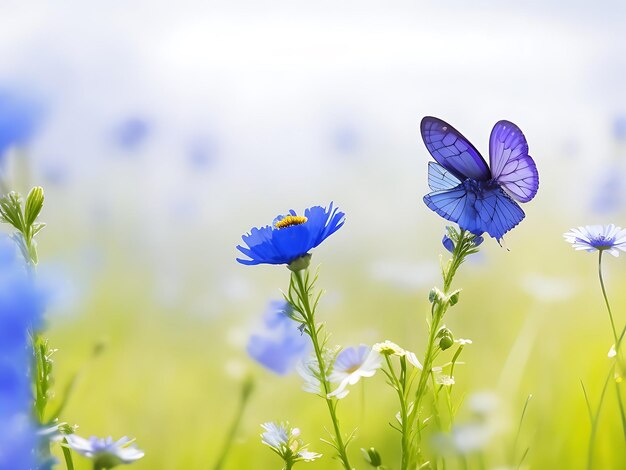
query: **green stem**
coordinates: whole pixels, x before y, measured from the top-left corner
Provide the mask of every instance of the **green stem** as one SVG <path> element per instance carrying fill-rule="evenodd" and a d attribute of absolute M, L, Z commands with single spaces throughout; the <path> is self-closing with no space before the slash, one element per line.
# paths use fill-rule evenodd
<path fill-rule="evenodd" d="M 231 425 L 228 435 L 218 459 L 214 466 L 214 470 L 220 470 L 225 463 L 240 424 L 252 390 L 252 383 L 250 380 L 246 379 L 242 386 L 242 391 L 238 408 Z"/>
<path fill-rule="evenodd" d="M 437 340 L 436 336 L 444 316 L 450 304 L 447 300 L 443 301 L 434 300 L 431 309 L 431 320 L 429 328 L 429 336 L 424 356 L 423 369 L 420 375 L 415 395 L 414 406 L 409 417 L 409 421 L 412 427 L 418 418 L 422 401 L 425 395 L 429 377 L 431 375 L 433 363 L 437 349 Z M 468 247 L 467 243 L 471 243 L 470 239 L 466 238 L 466 231 L 461 229 L 458 242 L 455 246 L 452 258 L 447 266 L 443 271 L 443 294 L 446 299 L 449 294 L 452 283 L 457 270 L 464 260 L 468 252 Z M 415 437 L 415 449 L 416 453 L 415 457 L 419 460 L 420 425 L 418 421 L 417 425 L 418 431 Z M 415 466 L 415 462 L 411 462 L 411 468 Z"/>
<path fill-rule="evenodd" d="M 327 369 L 323 356 L 323 352 L 318 337 L 318 330 L 315 322 L 314 313 L 310 305 L 308 291 L 301 273 L 304 271 L 294 271 L 300 298 L 304 311 L 303 313 L 309 335 L 312 341 L 314 350 L 319 367 L 320 380 L 324 396 L 334 428 L 335 436 L 335 441 L 339 459 L 346 470 L 352 470 L 340 429 L 339 422 L 336 413 L 336 400 L 328 397 L 331 390 L 330 384 L 326 375 Z"/>
<path fill-rule="evenodd" d="M 389 376 L 397 392 L 400 403 L 401 429 L 402 436 L 401 443 L 401 470 L 407 470 L 409 465 L 409 457 L 410 453 L 409 448 L 410 442 L 408 432 L 408 422 L 407 405 L 404 392 L 405 386 L 397 377 L 393 368 L 389 355 L 385 353 L 384 357 L 389 371 Z M 406 358 L 400 359 L 406 361 Z"/>
<path fill-rule="evenodd" d="M 588 451 L 587 470 L 593 470 L 593 449 L 595 441 L 597 430 L 597 424 L 599 420 L 600 411 L 605 397 L 607 387 L 610 379 L 614 371 L 614 365 L 609 372 L 605 380 L 601 395 L 596 411 L 595 415 L 592 419 L 592 427 L 589 440 Z"/>
<path fill-rule="evenodd" d="M 603 296 L 608 312 L 615 343 L 616 351 L 619 346 L 619 337 L 615 325 L 614 320 L 609 302 L 606 291 L 603 279 L 602 270 L 602 255 L 604 250 L 599 250 L 598 267 L 598 273 L 601 287 Z"/>
<path fill-rule="evenodd" d="M 67 470 L 74 470 L 73 460 L 72 457 L 71 450 L 64 445 L 62 446 L 61 446 L 65 461 Z M 67 445 L 67 440 L 63 438 L 63 443 Z"/>
<path fill-rule="evenodd" d="M 620 344 L 624 333 L 618 336 L 605 287 L 602 274 L 602 255 L 604 250 L 599 250 L 598 269 L 599 279 L 603 296 L 609 316 L 614 339 L 615 349 L 615 361 L 618 366 L 618 370 L 621 374 L 621 367 Z M 616 390 L 622 425 L 623 434 L 626 439 L 626 413 L 618 384 L 616 382 Z"/>

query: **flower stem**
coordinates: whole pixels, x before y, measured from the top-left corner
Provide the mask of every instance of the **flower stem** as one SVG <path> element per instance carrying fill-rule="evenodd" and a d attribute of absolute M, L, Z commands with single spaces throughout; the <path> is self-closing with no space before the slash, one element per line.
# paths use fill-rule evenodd
<path fill-rule="evenodd" d="M 408 468 L 414 468 L 421 458 L 419 446 L 421 439 L 421 429 L 419 421 L 420 407 L 425 396 L 429 378 L 432 372 L 433 363 L 437 350 L 437 333 L 450 303 L 448 297 L 455 274 L 458 269 L 468 255 L 477 251 L 473 242 L 474 236 L 464 230 L 460 230 L 454 249 L 452 258 L 442 270 L 443 280 L 443 299 L 434 299 L 431 308 L 431 318 L 429 324 L 429 334 L 424 356 L 423 367 L 416 390 L 413 408 L 409 416 L 410 428 L 417 427 L 413 443 L 413 447 Z"/>
<path fill-rule="evenodd" d="M 589 440 L 588 449 L 587 470 L 593 470 L 593 449 L 595 441 L 597 430 L 597 426 L 599 419 L 600 413 L 605 396 L 607 387 L 610 380 L 611 376 L 614 372 L 614 365 L 607 375 L 603 387 L 598 405 L 596 411 L 595 415 L 591 419 L 591 431 Z M 588 401 L 587 401 L 588 407 L 590 406 Z M 587 400 L 587 398 L 586 391 L 585 396 Z"/>
<path fill-rule="evenodd" d="M 598 269 L 598 274 L 603 296 L 609 316 L 615 343 L 615 364 L 619 373 L 621 374 L 621 358 L 620 351 L 621 341 L 623 337 L 623 333 L 618 336 L 609 302 L 604 283 L 602 273 L 602 255 L 604 250 L 599 250 Z M 619 385 L 616 381 L 616 393 L 620 412 L 623 434 L 626 440 L 626 413 L 622 399 Z M 602 403 L 601 401 L 598 408 L 598 412 L 599 414 L 599 409 Z"/>
<path fill-rule="evenodd" d="M 253 383 L 251 378 L 247 378 L 242 385 L 242 389 L 238 408 L 230 428 L 228 435 L 218 459 L 214 466 L 214 470 L 220 470 L 223 466 L 226 460 L 235 437 L 248 402 L 253 389 Z"/>
<path fill-rule="evenodd" d="M 618 336 L 609 302 L 606 291 L 602 273 L 602 255 L 604 250 L 599 250 L 598 267 L 598 274 L 603 296 L 608 312 L 615 343 L 616 352 L 619 347 L 620 338 Z"/>
<path fill-rule="evenodd" d="M 401 470 L 405 470 L 409 468 L 410 443 L 408 431 L 408 417 L 406 397 L 406 385 L 403 380 L 398 379 L 388 354 L 385 354 L 384 356 L 389 372 L 388 376 L 397 392 L 400 404 L 401 432 L 402 433 L 401 446 Z M 406 359 L 402 357 L 401 361 L 406 361 Z"/>
<path fill-rule="evenodd" d="M 320 380 L 324 396 L 334 428 L 334 439 L 339 459 L 346 470 L 352 470 L 348 457 L 345 444 L 343 440 L 336 412 L 336 400 L 328 397 L 331 390 L 330 384 L 327 377 L 327 366 L 324 360 L 322 347 L 318 336 L 319 330 L 315 322 L 314 313 L 314 309 L 311 308 L 308 289 L 303 278 L 303 270 L 294 271 L 299 296 L 304 311 L 302 312 L 305 322 L 307 332 L 311 338 L 314 350 L 319 367 Z"/>

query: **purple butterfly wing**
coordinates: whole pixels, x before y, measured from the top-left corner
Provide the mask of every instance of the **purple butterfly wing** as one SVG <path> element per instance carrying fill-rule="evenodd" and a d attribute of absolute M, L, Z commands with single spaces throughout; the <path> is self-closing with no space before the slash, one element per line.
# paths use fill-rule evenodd
<path fill-rule="evenodd" d="M 514 124 L 508 121 L 503 120 L 496 123 L 491 133 L 490 142 L 490 164 L 493 177 L 512 197 L 521 202 L 529 202 L 537 192 L 539 184 L 538 172 L 534 161 L 528 154 L 528 145 L 522 131 Z"/>
<path fill-rule="evenodd" d="M 461 133 L 445 122 L 437 118 L 427 116 L 421 120 L 421 134 L 428 151 L 438 163 L 460 180 L 468 178 L 480 181 L 491 180 L 491 173 L 485 161 L 478 151 Z"/>

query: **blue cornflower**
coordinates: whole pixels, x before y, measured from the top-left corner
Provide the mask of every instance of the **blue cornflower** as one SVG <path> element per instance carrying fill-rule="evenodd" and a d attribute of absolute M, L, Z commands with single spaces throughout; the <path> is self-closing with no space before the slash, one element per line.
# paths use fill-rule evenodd
<path fill-rule="evenodd" d="M 339 229 L 345 222 L 344 213 L 333 208 L 332 201 L 328 209 L 318 206 L 306 209 L 303 216 L 299 216 L 291 209 L 288 214 L 277 216 L 272 225 L 259 228 L 252 228 L 249 234 L 244 234 L 242 238 L 247 247 L 238 245 L 237 249 L 251 259 L 236 259 L 242 264 L 248 265 L 267 264 L 290 264 L 299 258 L 307 256 L 309 251 L 319 245 L 328 237 Z"/>
<path fill-rule="evenodd" d="M 9 148 L 16 145 L 25 145 L 32 137 L 41 121 L 42 111 L 40 104 L 33 100 L 7 90 L 0 90 L 0 161 Z"/>
<path fill-rule="evenodd" d="M 616 257 L 619 256 L 619 250 L 626 251 L 626 230 L 611 224 L 608 225 L 596 225 L 580 227 L 572 229 L 564 234 L 565 241 L 571 243 L 575 250 L 584 250 L 589 252 L 600 251 L 606 251 Z"/>
<path fill-rule="evenodd" d="M 278 374 L 283 375 L 294 370 L 296 365 L 309 351 L 311 344 L 310 339 L 300 331 L 298 323 L 290 318 L 290 311 L 292 307 L 285 301 L 271 301 L 264 317 L 264 330 L 250 337 L 247 347 L 248 354 L 260 364 Z"/>
<path fill-rule="evenodd" d="M 32 404 L 31 379 L 29 375 L 32 353 L 29 349 L 29 330 L 39 324 L 41 316 L 41 297 L 27 273 L 23 259 L 19 256 L 15 246 L 7 236 L 0 237 L 0 424 L 0 468 L 10 468 L 14 470 L 26 470 L 34 467 L 33 455 L 36 439 L 36 428 L 31 420 Z"/>

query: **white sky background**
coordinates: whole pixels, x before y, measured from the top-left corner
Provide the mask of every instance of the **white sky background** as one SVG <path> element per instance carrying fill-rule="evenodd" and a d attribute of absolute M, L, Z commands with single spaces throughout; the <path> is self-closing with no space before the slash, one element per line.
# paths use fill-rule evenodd
<path fill-rule="evenodd" d="M 365 240 L 385 234 L 389 228 L 413 230 L 417 223 L 439 228 L 442 223 L 421 204 L 421 197 L 426 191 L 426 163 L 429 157 L 419 135 L 419 120 L 429 113 L 452 123 L 487 155 L 488 135 L 495 121 L 505 118 L 517 123 L 526 134 L 541 174 L 541 189 L 531 212 L 560 215 L 569 223 L 593 223 L 593 214 L 581 215 L 601 179 L 606 163 L 618 158 L 613 130 L 615 117 L 626 114 L 626 7 L 623 2 L 529 2 L 507 6 L 501 2 L 245 1 L 211 2 L 65 2 L 3 2 L 0 6 L 0 84 L 36 93 L 48 102 L 48 121 L 29 151 L 44 185 L 49 171 L 65 175 L 59 188 L 50 181 L 51 212 L 63 206 L 63 215 L 49 214 L 53 221 L 102 219 L 99 228 L 116 221 L 125 233 L 150 219 L 150 245 L 161 252 L 181 239 L 180 229 L 191 227 L 203 237 L 221 235 L 215 255 L 232 260 L 238 236 L 252 225 L 268 224 L 278 211 L 336 200 L 351 216 L 350 222 Z M 147 119 L 151 130 L 144 145 L 131 157 L 109 145 L 110 129 L 133 115 Z M 190 166 L 187 151 L 193 142 L 209 140 L 214 148 L 208 169 Z M 335 143 L 347 138 L 347 150 Z"/>

